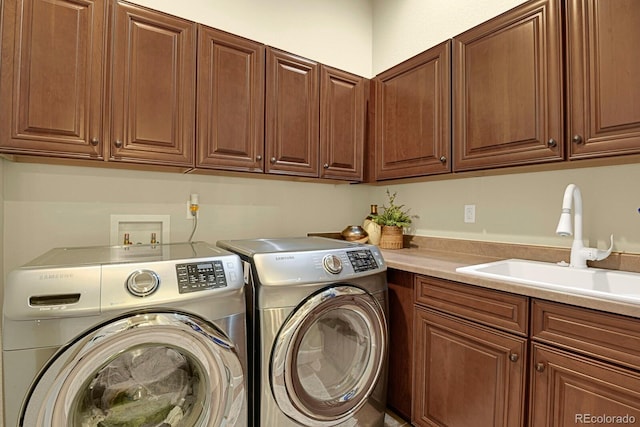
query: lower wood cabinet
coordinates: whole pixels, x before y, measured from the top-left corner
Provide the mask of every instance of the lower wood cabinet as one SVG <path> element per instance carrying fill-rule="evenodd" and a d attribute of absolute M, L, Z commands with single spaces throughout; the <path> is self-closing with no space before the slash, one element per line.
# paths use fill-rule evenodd
<path fill-rule="evenodd" d="M 531 392 L 530 427 L 566 427 L 584 424 L 607 425 L 633 425 L 640 420 L 640 373 L 589 358 L 556 349 L 545 345 L 534 343 L 532 347 L 531 374 Z"/>
<path fill-rule="evenodd" d="M 532 354 L 530 370 L 530 427 L 557 426 L 561 427 L 583 424 L 619 425 L 640 423 L 640 319 L 634 318 L 534 299 L 532 303 L 532 322 L 531 326 Z"/>
<path fill-rule="evenodd" d="M 525 404 L 527 364 L 527 333 L 528 301 L 526 297 L 466 285 L 445 280 L 416 275 L 415 281 L 413 402 L 412 423 L 418 426 L 446 426 L 450 427 L 483 426 L 522 426 L 525 419 Z"/>
<path fill-rule="evenodd" d="M 640 422 L 640 319 L 528 297 L 441 279 L 390 270 L 390 281 L 395 289 L 410 282 L 412 275 L 414 289 L 412 370 L 411 419 L 414 426 L 483 427 L 499 426 L 566 427 L 586 424 L 605 425 L 634 425 Z M 394 325 L 397 313 L 391 312 L 390 324 Z"/>
<path fill-rule="evenodd" d="M 527 339 L 417 306 L 415 312 L 415 348 L 413 412 L 412 422 L 418 426 L 446 426 L 453 427 L 476 426 L 518 426 L 523 424 L 525 403 L 526 363 Z"/>

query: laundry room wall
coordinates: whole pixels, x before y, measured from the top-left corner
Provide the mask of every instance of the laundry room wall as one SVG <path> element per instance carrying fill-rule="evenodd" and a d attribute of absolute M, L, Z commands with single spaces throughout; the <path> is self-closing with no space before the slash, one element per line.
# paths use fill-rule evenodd
<path fill-rule="evenodd" d="M 170 242 L 185 242 L 192 231 L 192 220 L 186 219 L 186 203 L 191 193 L 199 194 L 199 220 L 194 240 L 202 240 L 214 243 L 220 239 L 291 236 L 304 235 L 309 232 L 332 231 L 344 228 L 356 217 L 360 222 L 368 210 L 366 191 L 354 191 L 350 184 L 317 183 L 170 173 L 32 164 L 22 164 L 6 162 L 4 176 L 7 183 L 4 199 L 6 227 L 4 241 L 12 249 L 5 252 L 5 267 L 8 271 L 55 247 L 109 244 L 111 215 L 170 215 Z"/>
<path fill-rule="evenodd" d="M 375 75 L 415 55 L 522 3 L 525 0 L 456 0 L 452 1 L 430 0 L 404 0 L 400 1 L 372 0 L 373 6 L 373 74 Z"/>
<path fill-rule="evenodd" d="M 208 240 L 263 235 L 292 235 L 315 231 L 335 230 L 346 225 L 355 217 L 359 220 L 367 214 L 365 191 L 352 190 L 352 186 L 257 179 L 189 175 L 166 173 L 5 162 L 3 175 L 6 182 L 4 206 L 6 230 L 3 241 L 13 249 L 5 253 L 4 263 L 6 272 L 54 246 L 109 244 L 109 214 L 171 214 L 171 240 L 187 239 L 192 222 L 185 220 L 185 203 L 190 193 L 200 193 L 201 219 L 196 238 Z M 308 0 L 302 3 L 294 0 L 274 0 L 269 2 L 209 0 L 192 0 L 186 3 L 167 0 L 136 0 L 135 3 L 196 21 L 249 38 L 352 72 L 367 76 L 371 74 L 371 33 L 372 10 L 370 0 Z"/>
<path fill-rule="evenodd" d="M 413 221 L 411 233 L 416 235 L 473 240 L 570 248 L 573 238 L 557 236 L 555 232 L 561 211 L 564 190 L 570 182 L 580 186 L 583 202 L 583 232 L 585 244 L 603 249 L 608 248 L 610 235 L 614 234 L 614 251 L 640 254 L 640 198 L 636 189 L 627 183 L 640 182 L 640 165 L 635 164 L 622 165 L 539 172 L 518 173 L 419 183 L 399 184 L 376 188 L 371 196 L 372 202 L 383 203 L 386 189 L 398 193 L 398 202 L 404 203 L 419 217 Z M 464 223 L 464 206 L 471 204 L 476 206 L 476 223 Z"/>
<path fill-rule="evenodd" d="M 306 57 L 310 59 L 366 77 L 371 77 L 372 53 L 372 0 L 274 0 L 266 1 L 244 0 L 190 0 L 186 2 L 171 0 L 133 0 L 133 3 L 163 11 L 261 42 L 268 45 Z"/>
<path fill-rule="evenodd" d="M 572 182 L 581 188 L 584 205 L 584 239 L 590 246 L 608 247 L 610 234 L 614 234 L 614 250 L 640 253 L 640 199 L 633 184 L 640 179 L 640 165 L 635 163 L 606 166 L 523 173 L 523 168 L 514 168 L 509 171 L 488 171 L 479 176 L 455 179 L 437 179 L 426 182 L 373 187 L 369 196 L 372 203 L 382 204 L 386 199 L 385 190 L 398 191 L 398 201 L 412 208 L 412 212 L 420 216 L 414 222 L 411 233 L 426 236 L 565 247 L 570 247 L 572 239 L 559 237 L 555 233 L 565 187 Z M 378 73 L 437 44 L 522 3 L 522 0 L 460 0 L 445 2 L 434 0 L 405 0 L 401 2 L 373 0 L 374 8 L 373 29 L 373 74 Z M 464 207 L 467 203 L 476 205 L 476 223 L 464 223 Z"/>
<path fill-rule="evenodd" d="M 194 239 L 214 242 L 218 239 L 303 235 L 308 232 L 340 230 L 353 221 L 360 222 L 368 210 L 365 186 L 357 188 L 348 184 L 309 183 L 266 179 L 249 175 L 245 178 L 228 177 L 37 164 L 16 163 L 0 159 L 0 187 L 5 191 L 0 197 L 0 224 L 4 224 L 4 235 L 0 233 L 0 285 L 4 286 L 5 273 L 54 247 L 109 244 L 110 214 L 170 214 L 172 241 L 186 241 L 191 231 L 191 221 L 185 219 L 185 205 L 191 193 L 200 193 L 200 221 Z M 245 0 L 191 0 L 187 2 L 168 0 L 140 0 L 135 3 L 196 21 L 239 35 L 366 77 L 371 75 L 371 0 L 304 0 L 272 0 L 268 2 Z"/>

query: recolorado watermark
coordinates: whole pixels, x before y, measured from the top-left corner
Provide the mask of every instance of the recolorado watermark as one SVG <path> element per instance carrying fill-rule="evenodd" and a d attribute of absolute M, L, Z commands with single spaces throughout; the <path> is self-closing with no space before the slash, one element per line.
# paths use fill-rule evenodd
<path fill-rule="evenodd" d="M 575 424 L 590 424 L 594 425 L 603 424 L 612 425 L 610 424 L 630 425 L 636 423 L 636 417 L 628 414 L 624 415 L 609 415 L 605 414 L 597 415 L 584 413 L 582 414 L 575 414 Z"/>

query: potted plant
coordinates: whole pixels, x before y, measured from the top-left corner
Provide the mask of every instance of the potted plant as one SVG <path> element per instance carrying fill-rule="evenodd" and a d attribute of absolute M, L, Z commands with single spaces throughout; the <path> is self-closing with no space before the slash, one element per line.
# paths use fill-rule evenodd
<path fill-rule="evenodd" d="M 379 246 L 384 249 L 401 249 L 403 246 L 403 228 L 411 226 L 413 216 L 409 214 L 410 209 L 405 209 L 404 205 L 396 205 L 395 201 L 397 194 L 395 191 L 392 195 L 387 188 L 386 192 L 388 199 L 388 205 L 383 205 L 381 214 L 371 214 L 371 220 L 382 227 Z"/>

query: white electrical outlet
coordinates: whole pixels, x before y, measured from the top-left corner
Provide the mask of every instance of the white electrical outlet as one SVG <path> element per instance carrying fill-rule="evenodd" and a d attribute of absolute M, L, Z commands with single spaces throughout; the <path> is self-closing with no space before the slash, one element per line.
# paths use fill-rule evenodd
<path fill-rule="evenodd" d="M 467 223 L 475 223 L 476 206 L 474 205 L 464 205 L 464 222 Z"/>

